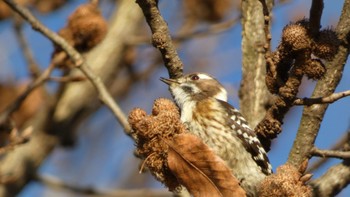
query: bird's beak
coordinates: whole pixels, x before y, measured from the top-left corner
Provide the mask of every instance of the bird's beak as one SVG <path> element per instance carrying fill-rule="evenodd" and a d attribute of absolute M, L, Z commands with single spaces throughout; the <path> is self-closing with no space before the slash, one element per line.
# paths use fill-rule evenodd
<path fill-rule="evenodd" d="M 176 83 L 176 84 L 180 83 L 176 80 L 174 79 L 168 79 L 161 77 L 160 80 L 166 84 L 169 85 Z"/>

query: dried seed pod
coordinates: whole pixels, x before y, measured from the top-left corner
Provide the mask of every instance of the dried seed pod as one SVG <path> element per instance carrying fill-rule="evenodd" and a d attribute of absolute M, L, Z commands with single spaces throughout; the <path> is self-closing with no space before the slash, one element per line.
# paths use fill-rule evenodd
<path fill-rule="evenodd" d="M 277 168 L 276 174 L 269 176 L 264 179 L 259 187 L 259 196 L 263 197 L 272 196 L 293 196 L 312 197 L 312 191 L 310 187 L 306 185 L 301 179 L 302 175 L 295 167 L 289 164 L 285 164 Z"/>
<path fill-rule="evenodd" d="M 295 23 L 285 26 L 282 33 L 282 45 L 283 45 L 285 49 L 289 49 L 293 51 L 297 51 L 311 48 L 313 43 L 313 42 L 309 34 L 309 32 L 307 27 L 307 23 L 304 19 L 303 21 L 299 21 Z"/>
<path fill-rule="evenodd" d="M 179 187 L 178 181 L 168 168 L 167 160 L 168 146 L 165 142 L 167 140 L 172 140 L 173 136 L 182 133 L 186 132 L 184 125 L 181 123 L 180 118 L 179 110 L 175 104 L 171 101 L 166 99 L 157 99 L 154 103 L 152 114 L 153 115 L 147 116 L 145 111 L 139 108 L 135 109 L 130 112 L 128 120 L 133 130 L 133 135 L 136 136 L 136 149 L 135 154 L 143 160 L 142 166 L 147 166 L 155 177 L 158 180 L 165 184 L 170 190 L 174 190 Z"/>
<path fill-rule="evenodd" d="M 82 5 L 69 17 L 68 22 L 68 27 L 72 33 L 73 39 L 74 39 L 75 47 L 78 51 L 83 52 L 88 51 L 102 41 L 105 36 L 107 32 L 107 24 L 103 17 L 102 17 L 100 12 L 96 4 L 89 3 Z"/>
<path fill-rule="evenodd" d="M 337 36 L 336 32 L 331 29 L 326 29 L 319 32 L 319 36 L 315 40 L 315 44 L 312 51 L 317 57 L 327 60 L 331 60 L 338 51 L 339 45 L 340 45 L 340 41 Z"/>
<path fill-rule="evenodd" d="M 322 62 L 321 60 L 317 59 L 310 59 L 312 60 L 308 60 L 304 66 L 303 71 L 309 79 L 317 80 L 321 79 L 324 75 L 326 71 L 326 67 L 325 66 Z"/>

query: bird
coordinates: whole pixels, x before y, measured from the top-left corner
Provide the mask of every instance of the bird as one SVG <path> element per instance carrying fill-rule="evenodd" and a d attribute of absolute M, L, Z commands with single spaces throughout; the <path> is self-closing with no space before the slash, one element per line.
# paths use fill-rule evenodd
<path fill-rule="evenodd" d="M 169 86 L 169 89 L 176 103 L 180 109 L 181 115 L 181 121 L 186 127 L 190 133 L 196 135 L 220 157 L 224 160 L 227 166 L 231 169 L 232 173 L 239 181 L 241 186 L 246 192 L 247 196 L 257 196 L 257 189 L 259 184 L 264 178 L 272 173 L 272 169 L 265 150 L 254 132 L 248 125 L 246 120 L 239 111 L 227 102 L 227 92 L 221 83 L 210 75 L 205 73 L 191 73 L 175 79 L 169 79 L 161 77 L 160 80 Z"/>

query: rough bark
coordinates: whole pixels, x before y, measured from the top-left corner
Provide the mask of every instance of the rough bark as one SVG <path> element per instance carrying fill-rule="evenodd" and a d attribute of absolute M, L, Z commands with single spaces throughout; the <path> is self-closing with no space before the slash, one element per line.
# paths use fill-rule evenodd
<path fill-rule="evenodd" d="M 266 110 L 266 106 L 270 98 L 270 94 L 265 83 L 266 66 L 265 57 L 265 49 L 264 47 L 267 41 L 264 29 L 264 16 L 262 3 L 259 1 L 250 1 L 244 0 L 241 5 L 242 17 L 242 77 L 241 86 L 239 91 L 240 101 L 240 111 L 247 120 L 253 129 L 264 117 Z M 267 3 L 270 8 L 272 8 L 273 1 L 268 0 Z"/>

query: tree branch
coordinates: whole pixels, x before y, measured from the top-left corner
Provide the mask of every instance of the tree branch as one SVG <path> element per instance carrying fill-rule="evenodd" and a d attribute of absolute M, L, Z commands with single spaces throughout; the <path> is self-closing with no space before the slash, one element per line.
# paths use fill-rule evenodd
<path fill-rule="evenodd" d="M 313 147 L 310 152 L 312 156 L 327 157 L 329 157 L 341 159 L 350 159 L 350 151 L 346 151 L 330 150 L 322 150 L 315 147 Z"/>
<path fill-rule="evenodd" d="M 157 0 L 136 0 L 143 12 L 147 22 L 151 29 L 152 33 L 152 43 L 156 48 L 160 50 L 165 66 L 168 70 L 170 78 L 177 78 L 183 76 L 183 64 L 178 55 L 175 47 L 172 42 L 168 28 L 167 24 L 161 15 L 159 10 L 157 6 L 158 2 Z"/>
<path fill-rule="evenodd" d="M 177 43 L 178 42 L 182 42 L 195 38 L 199 38 L 218 34 L 226 31 L 235 26 L 239 21 L 241 17 L 241 16 L 236 17 L 230 20 L 226 21 L 216 24 L 212 24 L 205 28 L 191 32 L 180 33 L 177 35 L 173 35 L 172 38 L 173 42 Z M 128 41 L 127 45 L 135 45 L 150 44 L 149 42 L 150 38 L 146 36 L 137 36 L 133 38 L 132 37 L 131 41 Z"/>
<path fill-rule="evenodd" d="M 313 98 L 308 98 L 298 99 L 294 100 L 294 105 L 307 105 L 309 106 L 315 104 L 327 104 L 332 103 L 340 99 L 345 97 L 350 96 L 350 90 L 346 90 L 348 91 L 338 92 L 340 93 L 334 93 L 330 95 L 325 97 Z"/>
<path fill-rule="evenodd" d="M 40 69 L 34 58 L 31 50 L 30 49 L 23 33 L 22 26 L 23 21 L 19 17 L 15 17 L 14 20 L 14 29 L 20 45 L 20 47 L 23 51 L 24 56 L 27 61 L 29 71 L 33 79 L 38 77 L 40 73 Z"/>
<path fill-rule="evenodd" d="M 322 13 L 324 6 L 323 0 L 313 0 L 312 3 L 310 10 L 309 17 L 310 15 L 310 24 L 309 22 L 310 30 L 311 34 L 315 35 L 318 33 L 321 26 L 320 24 L 321 20 Z"/>
<path fill-rule="evenodd" d="M 253 128 L 263 119 L 266 112 L 266 106 L 270 99 L 271 95 L 268 90 L 265 83 L 266 69 L 265 55 L 269 52 L 269 45 L 271 38 L 269 30 L 269 12 L 272 8 L 272 1 L 260 0 L 262 1 L 242 1 L 241 7 L 242 13 L 242 78 L 239 92 L 240 102 L 240 111 L 247 120 L 252 128 Z"/>
<path fill-rule="evenodd" d="M 72 184 L 70 184 L 56 178 L 48 176 L 36 176 L 36 180 L 53 189 L 64 190 L 77 195 L 77 196 L 81 195 L 96 196 L 126 197 L 141 196 L 164 197 L 169 197 L 174 196 L 174 194 L 164 189 L 163 190 L 159 189 L 128 189 L 124 190 L 120 189 L 116 190 L 105 190 L 97 188 L 89 187 L 83 187 Z"/>
<path fill-rule="evenodd" d="M 336 165 L 331 167 L 327 172 L 320 177 L 310 182 L 310 184 L 313 188 L 314 197 L 315 196 L 320 197 L 324 197 L 335 196 L 344 188 L 349 184 L 350 180 L 350 164 L 349 160 L 347 160 Z"/>
<path fill-rule="evenodd" d="M 27 98 L 30 93 L 38 87 L 42 85 L 44 82 L 48 80 L 51 74 L 55 67 L 55 64 L 53 63 L 51 64 L 50 64 L 48 68 L 38 77 L 30 84 L 28 86 L 26 90 L 9 105 L 1 112 L 0 117 L 0 125 L 4 124 L 6 122 L 13 112 L 15 112 L 21 105 L 23 101 Z"/>
<path fill-rule="evenodd" d="M 111 110 L 113 114 L 122 126 L 127 134 L 130 135 L 130 127 L 128 123 L 125 115 L 108 92 L 105 86 L 99 77 L 95 75 L 79 53 L 62 38 L 47 28 L 41 23 L 24 7 L 20 6 L 14 2 L 10 0 L 4 0 L 4 2 L 8 4 L 11 8 L 22 16 L 25 20 L 29 22 L 33 29 L 38 31 L 48 38 L 63 49 L 72 60 L 77 68 L 80 69 L 94 86 L 99 94 L 100 100 Z"/>
<path fill-rule="evenodd" d="M 346 148 L 344 146 L 348 142 L 350 138 L 349 131 L 347 131 L 343 136 L 339 138 L 339 140 L 329 149 L 332 150 L 338 150 L 342 148 L 342 149 Z M 308 173 L 312 172 L 316 170 L 326 162 L 328 161 L 328 158 L 326 157 L 322 158 L 320 158 L 320 159 L 314 162 L 308 167 L 307 172 Z M 346 150 L 348 149 L 344 149 Z"/>

